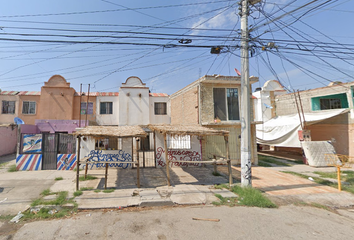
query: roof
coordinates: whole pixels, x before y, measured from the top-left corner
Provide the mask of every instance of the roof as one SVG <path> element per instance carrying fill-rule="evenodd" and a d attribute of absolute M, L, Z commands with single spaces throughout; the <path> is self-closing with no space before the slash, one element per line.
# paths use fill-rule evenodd
<path fill-rule="evenodd" d="M 165 93 L 149 93 L 149 96 L 156 97 L 168 97 L 169 95 Z"/>
<path fill-rule="evenodd" d="M 139 126 L 88 126 L 86 127 L 78 130 L 72 135 L 79 136 L 89 136 L 97 138 L 108 137 L 144 137 L 147 135 L 145 131 Z"/>
<path fill-rule="evenodd" d="M 213 135 L 229 136 L 229 131 L 223 130 L 218 130 L 201 126 L 196 124 L 192 125 L 188 125 L 176 124 L 175 125 L 169 124 L 158 124 L 154 125 L 150 124 L 148 126 L 151 130 L 158 131 L 162 133 L 165 133 L 173 135 L 196 135 L 198 136 Z"/>
<path fill-rule="evenodd" d="M 34 95 L 38 96 L 42 94 L 41 93 L 40 91 L 22 91 L 17 94 L 19 95 Z"/>
<path fill-rule="evenodd" d="M 16 95 L 20 92 L 16 91 L 2 91 L 1 90 L 0 95 Z"/>

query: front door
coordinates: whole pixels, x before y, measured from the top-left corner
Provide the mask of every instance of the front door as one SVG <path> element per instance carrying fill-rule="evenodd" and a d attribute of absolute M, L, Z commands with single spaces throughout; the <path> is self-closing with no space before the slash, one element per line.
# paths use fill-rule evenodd
<path fill-rule="evenodd" d="M 42 148 L 43 157 L 42 168 L 44 170 L 56 170 L 57 168 L 57 163 L 58 143 L 58 134 L 52 133 L 43 133 Z"/>

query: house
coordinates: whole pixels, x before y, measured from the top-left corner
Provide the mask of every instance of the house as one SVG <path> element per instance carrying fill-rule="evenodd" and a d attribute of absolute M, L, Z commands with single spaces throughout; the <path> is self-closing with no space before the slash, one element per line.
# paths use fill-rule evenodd
<path fill-rule="evenodd" d="M 237 76 L 206 75 L 178 91 L 170 96 L 171 106 L 171 124 L 197 124 L 202 126 L 219 130 L 224 130 L 229 131 L 230 157 L 235 163 L 240 163 L 240 145 L 241 126 L 239 110 L 240 108 L 240 96 L 241 78 Z M 200 138 L 202 145 L 202 154 L 203 160 L 211 159 L 215 155 L 224 156 L 226 151 L 224 140 L 221 136 L 208 136 Z M 255 122 L 253 121 L 251 126 L 252 140 L 252 147 L 251 156 L 253 164 L 258 164 L 255 131 Z M 250 77 L 250 83 L 252 84 L 258 81 L 258 77 Z"/>
<path fill-rule="evenodd" d="M 276 147 L 276 150 L 293 151 L 301 151 L 301 146 L 298 131 L 307 130 L 311 141 L 331 141 L 337 153 L 352 156 L 354 152 L 353 120 L 354 116 L 353 108 L 354 82 L 346 83 L 342 83 L 334 82 L 325 87 L 302 91 L 295 93 L 286 93 L 272 96 L 271 100 L 273 109 L 266 108 L 266 112 L 274 111 L 274 118 L 257 126 L 257 139 L 258 143 Z"/>
<path fill-rule="evenodd" d="M 131 77 L 126 80 L 118 92 L 77 92 L 61 75 L 54 75 L 41 87 L 41 91 L 35 92 L 5 91 L 0 93 L 0 98 L 2 105 L 2 109 L 0 117 L 0 124 L 9 124 L 14 122 L 14 118 L 18 117 L 26 123 L 19 126 L 19 140 L 18 144 L 17 169 L 22 170 L 61 169 L 73 169 L 76 158 L 76 139 L 71 135 L 76 129 L 91 125 L 110 126 L 144 125 L 160 123 L 170 123 L 169 104 L 169 95 L 161 93 L 150 93 L 149 88 L 137 77 Z M 82 145 L 83 154 L 88 154 L 92 149 L 96 151 L 118 151 L 125 143 L 108 139 L 86 139 Z M 153 153 L 154 137 L 150 132 L 145 139 L 139 144 L 139 149 L 144 149 L 148 155 Z"/>

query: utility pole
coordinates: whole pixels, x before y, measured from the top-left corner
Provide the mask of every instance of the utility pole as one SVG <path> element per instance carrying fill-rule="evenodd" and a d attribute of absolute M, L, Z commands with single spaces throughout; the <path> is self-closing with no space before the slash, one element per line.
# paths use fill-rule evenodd
<path fill-rule="evenodd" d="M 240 2 L 241 30 L 241 94 L 241 150 L 241 187 L 252 187 L 251 156 L 251 110 L 250 93 L 249 70 L 249 35 L 248 26 L 249 4 L 253 4 L 261 0 L 241 0 Z"/>

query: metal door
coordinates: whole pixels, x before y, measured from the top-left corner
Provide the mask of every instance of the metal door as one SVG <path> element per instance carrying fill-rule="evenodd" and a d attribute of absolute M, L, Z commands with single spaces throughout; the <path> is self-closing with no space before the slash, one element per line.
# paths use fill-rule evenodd
<path fill-rule="evenodd" d="M 57 163 L 58 143 L 58 134 L 52 133 L 43 133 L 42 144 L 42 151 L 43 155 L 42 164 L 42 169 L 45 170 L 56 170 L 57 168 Z"/>

